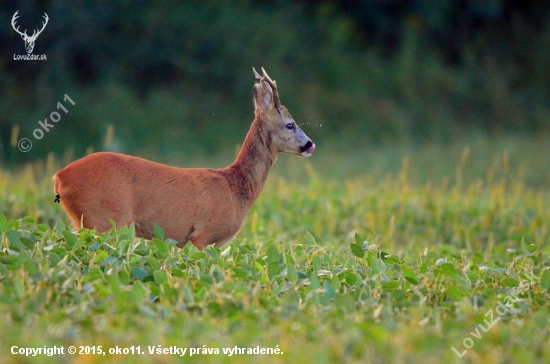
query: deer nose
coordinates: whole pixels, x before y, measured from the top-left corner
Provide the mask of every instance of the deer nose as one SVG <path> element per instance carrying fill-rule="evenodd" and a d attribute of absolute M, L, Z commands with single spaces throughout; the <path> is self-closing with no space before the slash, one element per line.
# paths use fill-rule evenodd
<path fill-rule="evenodd" d="M 315 147 L 312 141 L 310 140 L 308 140 L 308 141 L 304 146 L 300 147 L 302 153 L 303 152 L 307 151 L 311 153 L 315 150 Z"/>

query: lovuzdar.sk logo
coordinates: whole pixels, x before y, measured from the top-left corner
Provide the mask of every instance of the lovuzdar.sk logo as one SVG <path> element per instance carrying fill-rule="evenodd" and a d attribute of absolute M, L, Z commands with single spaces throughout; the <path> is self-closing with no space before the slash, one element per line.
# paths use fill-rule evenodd
<path fill-rule="evenodd" d="M 11 23 L 14 30 L 19 34 L 20 34 L 25 43 L 25 49 L 27 54 L 22 55 L 18 55 L 14 54 L 14 60 L 47 60 L 47 56 L 45 54 L 41 55 L 36 55 L 32 54 L 35 45 L 35 41 L 45 28 L 48 23 L 49 18 L 45 12 L 43 16 L 45 20 L 42 24 L 42 28 L 39 30 L 34 30 L 32 35 L 30 37 L 27 33 L 27 28 L 22 33 L 19 29 L 19 26 L 16 27 L 16 21 L 19 16 L 17 10 L 12 18 Z"/>

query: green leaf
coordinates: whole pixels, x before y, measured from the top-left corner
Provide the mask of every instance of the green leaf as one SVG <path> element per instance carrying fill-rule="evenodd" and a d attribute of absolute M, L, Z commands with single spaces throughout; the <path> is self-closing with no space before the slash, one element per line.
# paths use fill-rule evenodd
<path fill-rule="evenodd" d="M 39 274 L 40 270 L 39 269 L 39 264 L 35 261 L 29 260 L 25 262 L 24 261 L 23 265 L 30 276 Z"/>
<path fill-rule="evenodd" d="M 160 268 L 161 266 L 159 261 L 154 257 L 152 256 L 148 256 L 148 259 L 147 257 L 150 266 L 155 270 L 161 269 Z"/>
<path fill-rule="evenodd" d="M 399 282 L 395 281 L 390 281 L 392 282 L 383 283 L 382 285 L 382 289 L 385 291 L 390 291 L 399 288 L 400 286 Z"/>
<path fill-rule="evenodd" d="M 192 291 L 187 284 L 184 284 L 183 286 L 183 290 L 184 298 L 187 303 L 194 303 L 195 301 L 195 299 Z"/>
<path fill-rule="evenodd" d="M 157 319 L 157 315 L 156 315 L 155 311 L 154 311 L 150 308 L 146 306 L 141 305 L 139 308 L 139 311 L 149 317 L 155 319 Z"/>
<path fill-rule="evenodd" d="M 454 279 L 458 278 L 459 274 L 456 270 L 453 264 L 449 263 L 443 263 L 442 265 L 441 263 L 440 269 L 443 270 L 444 274 L 448 276 L 449 278 Z"/>
<path fill-rule="evenodd" d="M 459 301 L 462 299 L 463 295 L 459 289 L 458 289 L 454 286 L 448 286 L 446 291 L 447 295 L 447 297 L 454 301 Z"/>
<path fill-rule="evenodd" d="M 505 287 L 515 287 L 519 286 L 519 281 L 513 278 L 507 277 L 500 281 L 501 284 Z"/>
<path fill-rule="evenodd" d="M 316 289 L 320 288 L 320 283 L 316 273 L 315 272 L 311 272 L 310 278 L 311 286 L 312 289 Z"/>
<path fill-rule="evenodd" d="M 250 271 L 248 270 L 243 269 L 238 267 L 232 267 L 233 271 L 236 273 L 237 277 L 242 278 L 247 278 L 249 275 Z"/>
<path fill-rule="evenodd" d="M 361 246 L 363 246 L 363 240 L 359 235 L 358 233 L 355 233 L 355 237 L 354 235 L 356 245 Z"/>
<path fill-rule="evenodd" d="M 156 247 L 159 251 L 165 252 L 169 252 L 169 248 L 167 244 L 164 241 L 154 238 L 153 241 Z"/>
<path fill-rule="evenodd" d="M 192 253 L 191 254 L 191 259 L 195 260 L 199 260 L 205 258 L 207 256 L 205 252 L 196 251 Z"/>
<path fill-rule="evenodd" d="M 23 284 L 20 279 L 20 278 L 16 276 L 13 280 L 13 284 L 14 290 L 18 298 L 23 298 L 25 294 L 25 290 Z"/>
<path fill-rule="evenodd" d="M 288 264 L 287 265 L 287 278 L 289 281 L 294 283 L 295 282 L 298 280 L 298 273 L 294 265 Z"/>
<path fill-rule="evenodd" d="M 273 262 L 277 262 L 278 264 L 280 257 L 280 255 L 277 248 L 274 244 L 270 244 L 267 251 L 267 260 L 269 263 Z"/>
<path fill-rule="evenodd" d="M 351 286 L 355 285 L 358 279 L 358 276 L 353 272 L 347 272 L 345 275 L 345 282 L 350 286 Z"/>
<path fill-rule="evenodd" d="M 86 242 L 81 240 L 78 240 L 77 243 L 72 246 L 71 250 L 74 251 L 78 250 L 80 248 L 86 244 Z"/>
<path fill-rule="evenodd" d="M 21 249 L 26 249 L 26 247 L 21 243 L 19 239 L 21 235 L 21 233 L 17 230 L 8 230 L 5 235 L 8 240 L 13 246 L 18 248 Z"/>
<path fill-rule="evenodd" d="M 143 281 L 148 275 L 147 271 L 139 267 L 132 267 L 132 276 L 137 279 L 141 281 Z"/>
<path fill-rule="evenodd" d="M 208 275 L 201 273 L 199 273 L 201 282 L 204 282 L 209 285 L 213 283 L 214 282 L 213 278 Z"/>
<path fill-rule="evenodd" d="M 91 251 L 95 251 L 99 250 L 99 246 L 100 248 L 102 244 L 101 242 L 97 242 L 88 247 L 88 250 Z"/>
<path fill-rule="evenodd" d="M 29 216 L 25 216 L 22 220 L 29 223 L 34 224 L 36 223 L 34 219 L 35 218 L 33 218 Z"/>
<path fill-rule="evenodd" d="M 268 272 L 268 276 L 271 281 L 276 274 L 278 270 L 279 266 L 279 265 L 278 261 L 273 261 L 268 264 L 268 269 L 267 267 Z"/>
<path fill-rule="evenodd" d="M 541 288 L 545 289 L 548 291 L 550 291 L 550 270 L 544 270 L 541 275 L 541 280 L 540 282 Z"/>
<path fill-rule="evenodd" d="M 172 275 L 176 277 L 183 278 L 184 276 L 184 274 L 182 270 L 177 268 L 172 268 L 171 271 Z"/>
<path fill-rule="evenodd" d="M 134 222 L 132 222 L 129 227 L 129 235 L 130 245 L 133 245 L 135 242 L 135 238 L 136 234 L 135 233 L 135 226 Z"/>
<path fill-rule="evenodd" d="M 61 220 L 58 220 L 56 224 L 54 229 L 56 233 L 56 234 L 59 238 L 63 237 L 62 231 L 66 230 L 65 226 Z"/>
<path fill-rule="evenodd" d="M 351 243 L 353 244 L 350 244 L 350 249 L 352 253 L 356 256 L 360 258 L 363 258 L 365 254 L 365 252 L 362 247 L 362 243 L 361 245 L 355 244 Z"/>
<path fill-rule="evenodd" d="M 266 271 L 264 269 L 262 265 L 263 264 L 260 264 L 257 260 L 256 262 L 255 260 L 254 265 L 258 271 L 262 273 Z"/>
<path fill-rule="evenodd" d="M 107 275 L 106 278 L 107 282 L 109 282 L 110 286 L 115 294 L 118 295 L 120 292 L 121 294 L 121 283 L 119 279 L 118 278 L 118 271 L 117 273 L 115 269 L 111 275 Z"/>
<path fill-rule="evenodd" d="M 330 299 L 334 298 L 335 294 L 335 292 L 333 286 L 328 282 L 324 282 L 323 285 L 323 287 L 325 291 L 325 297 L 330 300 Z"/>
<path fill-rule="evenodd" d="M 51 230 L 50 226 L 45 224 L 38 224 L 37 227 L 38 230 L 42 232 L 46 232 Z"/>
<path fill-rule="evenodd" d="M 50 252 L 48 255 L 50 263 L 50 264 L 52 267 L 56 267 L 59 263 L 62 260 L 60 256 L 53 252 Z"/>
<path fill-rule="evenodd" d="M 215 281 L 217 282 L 224 281 L 225 279 L 225 277 L 221 269 L 217 266 L 215 266 L 212 272 L 212 275 Z M 256 261 L 255 263 L 257 263 Z"/>
<path fill-rule="evenodd" d="M 139 282 L 135 282 L 132 286 L 132 290 L 130 296 L 132 301 L 136 306 L 140 305 L 145 297 L 145 291 L 141 284 Z"/>
<path fill-rule="evenodd" d="M 63 230 L 62 233 L 63 237 L 64 237 L 67 244 L 68 245 L 72 248 L 77 242 L 78 240 L 77 236 L 67 230 Z"/>
<path fill-rule="evenodd" d="M 407 294 L 405 290 L 399 289 L 396 289 L 392 290 L 392 297 L 397 301 L 399 301 L 405 298 L 406 298 Z"/>
<path fill-rule="evenodd" d="M 319 271 L 320 270 L 322 266 L 322 262 L 320 258 L 317 256 L 315 256 L 312 262 L 312 266 L 315 271 Z"/>
<path fill-rule="evenodd" d="M 403 273 L 404 277 L 407 277 L 416 278 L 416 275 L 413 270 L 408 267 L 407 265 L 403 264 L 400 266 Z"/>
<path fill-rule="evenodd" d="M 124 270 L 122 270 L 118 272 L 118 277 L 122 284 L 127 285 L 131 282 L 131 280 L 130 275 Z"/>
<path fill-rule="evenodd" d="M 6 232 L 8 228 L 8 223 L 7 219 L 3 213 L 1 211 L 0 213 L 0 234 Z"/>
<path fill-rule="evenodd" d="M 34 249 L 35 243 L 36 242 L 30 241 L 32 240 L 26 237 L 20 237 L 19 240 L 26 248 L 30 250 Z"/>
<path fill-rule="evenodd" d="M 105 259 L 109 257 L 109 253 L 103 250 L 101 251 L 97 251 L 97 252 L 93 258 L 93 261 L 97 263 L 103 260 L 105 265 Z"/>
<path fill-rule="evenodd" d="M 310 245 L 316 245 L 316 240 L 314 236 L 308 231 L 306 231 L 307 241 L 309 244 Z"/>
<path fill-rule="evenodd" d="M 168 278 L 166 272 L 160 271 L 155 271 L 153 274 L 154 279 L 157 284 L 161 284 L 167 281 Z"/>
<path fill-rule="evenodd" d="M 374 274 L 377 274 L 385 271 L 385 267 L 384 263 L 379 260 L 373 253 L 369 252 L 368 251 L 367 258 L 367 263 L 368 265 L 372 270 Z"/>
<path fill-rule="evenodd" d="M 156 238 L 160 240 L 164 240 L 165 236 L 165 234 L 163 230 L 159 225 L 155 224 L 153 224 L 154 236 Z"/>
<path fill-rule="evenodd" d="M 122 238 L 122 234 L 120 239 L 124 239 L 119 241 L 118 252 L 118 257 L 122 257 L 125 255 L 126 249 L 128 246 L 129 241 L 127 239 L 126 235 L 124 235 L 124 238 Z"/>
<path fill-rule="evenodd" d="M 529 256 L 532 254 L 529 251 L 525 242 L 525 239 L 522 237 L 520 244 L 521 245 L 521 249 L 525 256 Z"/>
<path fill-rule="evenodd" d="M 332 282 L 332 286 L 336 292 L 340 290 L 341 286 L 340 280 L 337 275 L 333 275 Z"/>

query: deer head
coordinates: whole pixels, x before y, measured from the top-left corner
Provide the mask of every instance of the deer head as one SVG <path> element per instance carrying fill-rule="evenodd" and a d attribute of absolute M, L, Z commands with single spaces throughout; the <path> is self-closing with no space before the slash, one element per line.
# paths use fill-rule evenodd
<path fill-rule="evenodd" d="M 19 34 L 20 34 L 25 43 L 25 47 L 28 54 L 32 53 L 34 48 L 35 42 L 37 38 L 45 28 L 48 22 L 49 18 L 45 12 L 44 17 L 46 21 L 41 24 L 43 24 L 42 28 L 38 31 L 34 29 L 32 36 L 27 36 L 26 30 L 23 32 L 19 31 L 19 27 L 16 28 L 16 20 L 19 16 L 17 10 L 12 19 L 11 23 L 14 30 Z"/>
<path fill-rule="evenodd" d="M 265 129 L 268 134 L 272 146 L 278 152 L 293 154 L 308 158 L 315 149 L 315 145 L 298 126 L 286 108 L 281 103 L 278 92 L 276 82 L 269 77 L 262 67 L 262 76 L 253 68 L 254 75 L 260 81 L 254 85 L 254 101 L 256 117 L 264 123 Z"/>

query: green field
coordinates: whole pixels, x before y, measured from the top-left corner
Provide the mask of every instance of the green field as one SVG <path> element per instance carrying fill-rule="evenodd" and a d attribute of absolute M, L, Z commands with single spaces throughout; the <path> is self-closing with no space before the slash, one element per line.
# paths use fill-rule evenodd
<path fill-rule="evenodd" d="M 97 236 L 89 230 L 73 231 L 59 205 L 53 203 L 51 176 L 69 160 L 57 161 L 52 157 L 14 171 L 0 171 L 0 353 L 3 362 L 82 362 L 184 362 L 403 363 L 550 363 L 549 301 L 550 279 L 550 186 L 548 169 L 549 143 L 518 138 L 420 147 L 382 147 L 338 157 L 320 149 L 311 159 L 280 158 L 262 195 L 252 208 L 236 240 L 221 249 L 209 248 L 201 252 L 189 245 L 180 250 L 158 230 L 153 242 L 135 238 L 132 225 Z M 29 357 L 9 353 L 14 348 L 41 348 L 63 345 L 66 355 Z M 148 354 L 151 349 L 172 347 L 187 349 L 184 361 L 176 354 Z M 130 350 L 130 354 L 108 354 L 117 348 Z M 77 355 L 66 354 L 69 347 L 76 346 Z M 273 354 L 246 354 L 263 349 Z"/>

